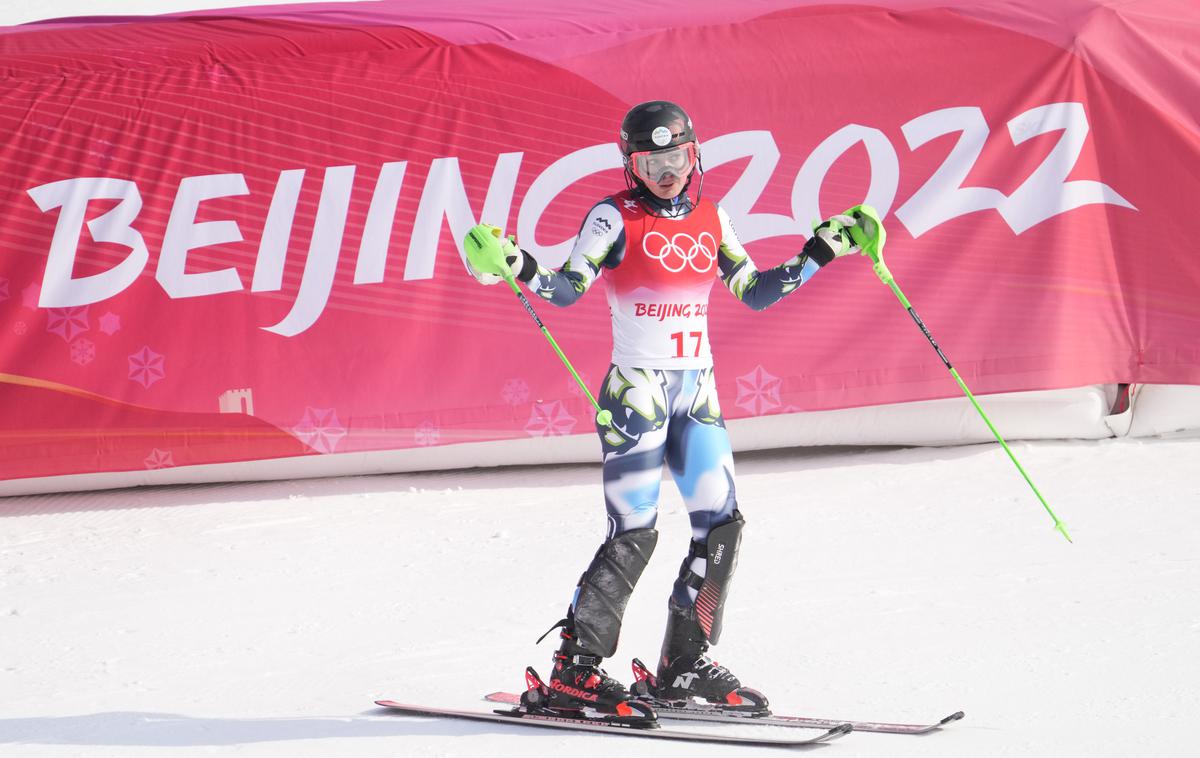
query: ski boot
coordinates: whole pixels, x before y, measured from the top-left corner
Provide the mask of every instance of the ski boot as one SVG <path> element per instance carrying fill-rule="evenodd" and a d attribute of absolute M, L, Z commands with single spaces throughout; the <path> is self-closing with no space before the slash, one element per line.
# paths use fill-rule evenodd
<path fill-rule="evenodd" d="M 652 675 L 647 667 L 635 658 L 633 667 L 635 680 L 634 694 L 664 708 L 687 708 L 695 705 L 695 699 L 716 707 L 704 707 L 705 710 L 733 711 L 746 715 L 769 715 L 768 701 L 761 692 L 742 686 L 738 678 L 726 668 L 708 658 L 709 643 L 692 610 L 680 607 L 672 599 L 669 603 L 667 628 L 656 674 Z"/>
<path fill-rule="evenodd" d="M 636 699 L 623 684 L 599 668 L 602 658 L 589 653 L 577 644 L 572 630 L 564 618 L 560 649 L 553 654 L 553 667 L 548 682 L 543 682 L 532 668 L 526 670 L 527 690 L 522 697 L 522 705 L 532 708 L 547 709 L 571 715 L 583 715 L 586 710 L 615 717 L 609 720 L 618 720 L 641 726 L 651 727 L 657 724 L 657 715 L 649 704 Z"/>

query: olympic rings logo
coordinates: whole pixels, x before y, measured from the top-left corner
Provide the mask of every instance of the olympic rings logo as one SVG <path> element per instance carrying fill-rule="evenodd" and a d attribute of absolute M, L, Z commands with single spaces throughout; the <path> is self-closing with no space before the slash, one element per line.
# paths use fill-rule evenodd
<path fill-rule="evenodd" d="M 651 231 L 643 238 L 643 249 L 647 256 L 660 262 L 667 271 L 677 273 L 689 266 L 698 273 L 704 273 L 710 271 L 717 260 L 717 247 L 714 236 L 708 232 L 702 232 L 697 239 L 686 233 L 678 233 L 669 238 L 658 231 Z"/>

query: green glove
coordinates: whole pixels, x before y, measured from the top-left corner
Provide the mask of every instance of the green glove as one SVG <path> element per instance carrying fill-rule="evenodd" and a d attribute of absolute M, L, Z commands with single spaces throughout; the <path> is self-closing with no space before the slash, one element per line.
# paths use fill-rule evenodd
<path fill-rule="evenodd" d="M 469 230 L 463 241 L 463 246 L 468 270 L 479 282 L 489 285 L 496 284 L 512 276 L 512 271 L 507 262 L 503 243 L 508 242 L 510 247 L 515 247 L 512 242 L 503 238 L 501 228 L 486 224 L 478 224 Z"/>

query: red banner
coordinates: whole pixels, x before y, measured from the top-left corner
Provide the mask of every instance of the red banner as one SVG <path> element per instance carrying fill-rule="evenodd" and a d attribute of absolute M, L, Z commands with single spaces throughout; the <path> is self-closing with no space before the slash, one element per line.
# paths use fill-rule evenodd
<path fill-rule="evenodd" d="M 978 393 L 1122 382 L 1200 383 L 1200 260 L 1188 247 L 1191 198 L 1200 195 L 1200 75 L 1193 55 L 1200 10 L 1174 0 L 1037 2 L 894 2 L 869 6 L 775 0 L 694 3 L 686 17 L 630 0 L 585 9 L 558 2 L 462 2 L 454 20 L 423 0 L 28 25 L 0 31 L 0 174 L 0 479 L 104 471 L 587 432 L 590 408 L 509 291 L 479 288 L 465 273 L 456 241 L 478 220 L 503 226 L 544 264 L 561 264 L 589 206 L 624 186 L 614 134 L 624 112 L 638 101 L 667 97 L 689 109 L 701 141 L 705 195 L 721 202 L 761 268 L 794 255 L 815 220 L 867 200 L 886 215 L 889 267 L 962 375 Z M 714 290 L 710 315 L 719 384 L 727 417 L 881 404 L 955 395 L 957 386 L 863 258 L 832 264 L 795 296 L 760 314 Z M 534 303 L 568 356 L 594 388 L 610 359 L 611 337 L 603 293 L 590 293 L 568 311 Z"/>

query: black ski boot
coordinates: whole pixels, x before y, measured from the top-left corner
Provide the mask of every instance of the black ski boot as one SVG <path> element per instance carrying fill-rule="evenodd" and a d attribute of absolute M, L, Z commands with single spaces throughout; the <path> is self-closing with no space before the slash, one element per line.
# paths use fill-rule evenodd
<path fill-rule="evenodd" d="M 722 710 L 734 710 L 761 713 L 767 712 L 768 704 L 762 693 L 742 686 L 739 680 L 725 667 L 707 657 L 708 641 L 691 608 L 682 608 L 672 599 L 668 604 L 669 608 L 667 627 L 656 676 L 648 681 L 646 689 L 655 699 L 663 701 L 687 701 L 694 698 L 721 705 Z"/>
<path fill-rule="evenodd" d="M 637 701 L 623 684 L 599 668 L 602 658 L 588 652 L 578 645 L 569 620 L 563 619 L 561 632 L 562 644 L 553 656 L 553 667 L 540 703 L 542 707 L 571 712 L 588 709 L 637 722 L 655 722 L 657 716 L 650 705 Z"/>
<path fill-rule="evenodd" d="M 657 725 L 656 714 L 649 704 L 634 699 L 625 686 L 598 667 L 604 657 L 613 655 L 616 649 L 623 615 L 630 596 L 657 543 L 658 533 L 652 527 L 631 530 L 606 540 L 600 547 L 578 582 L 575 599 L 564 618 L 543 635 L 539 642 L 553 630 L 561 627 L 562 644 L 555 654 L 552 671 L 547 684 L 527 682 L 527 691 L 523 703 L 528 706 L 535 705 L 561 711 L 580 711 L 587 709 L 611 715 L 604 718 L 635 722 L 637 726 Z"/>

